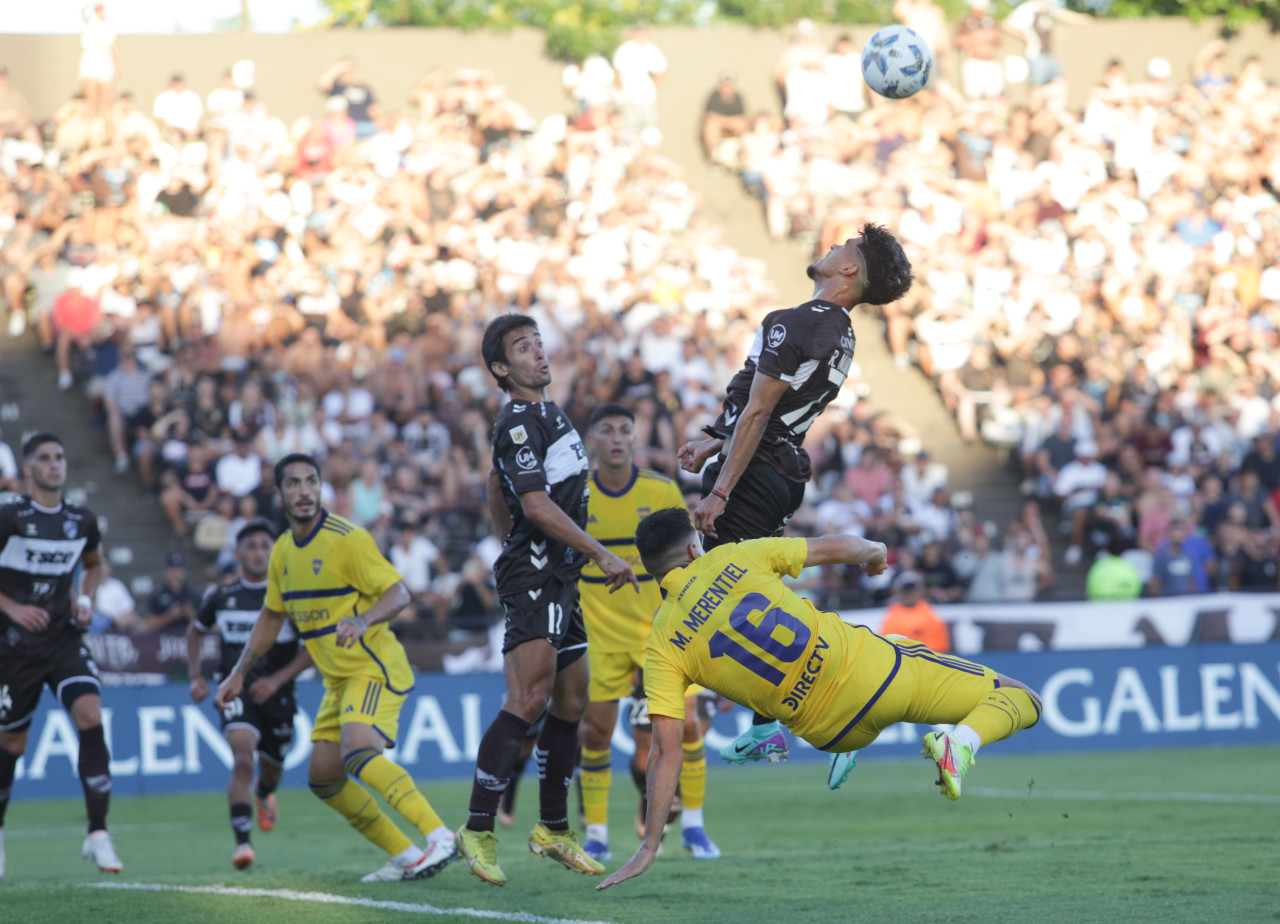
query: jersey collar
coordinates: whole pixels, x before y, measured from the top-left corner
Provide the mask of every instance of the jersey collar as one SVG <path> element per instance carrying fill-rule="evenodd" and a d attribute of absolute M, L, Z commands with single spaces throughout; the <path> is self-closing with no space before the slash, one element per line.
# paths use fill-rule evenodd
<path fill-rule="evenodd" d="M 64 504 L 61 500 L 58 505 L 52 508 L 43 506 L 32 499 L 30 501 L 31 505 L 39 512 L 47 514 L 55 514 L 61 512 L 64 506 Z"/>
<path fill-rule="evenodd" d="M 639 471 L 638 467 L 633 463 L 630 479 L 622 489 L 616 492 L 611 491 L 604 486 L 599 480 L 598 475 L 598 469 L 592 472 L 592 480 L 601 493 L 609 497 L 620 497 L 626 495 L 632 488 L 637 480 Z"/>
<path fill-rule="evenodd" d="M 315 527 L 309 535 L 301 542 L 295 542 L 295 548 L 301 548 L 307 546 L 317 534 L 323 526 L 329 515 L 327 509 L 322 507 L 320 516 Z"/>

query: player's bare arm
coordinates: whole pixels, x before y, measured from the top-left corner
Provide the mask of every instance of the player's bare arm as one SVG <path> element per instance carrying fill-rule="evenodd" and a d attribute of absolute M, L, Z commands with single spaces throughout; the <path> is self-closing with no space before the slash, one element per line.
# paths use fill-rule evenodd
<path fill-rule="evenodd" d="M 639 593 L 639 582 L 631 566 L 581 529 L 570 517 L 554 503 L 546 492 L 541 490 L 522 493 L 519 497 L 524 514 L 537 528 L 551 539 L 568 545 L 595 562 L 603 572 L 612 593 L 629 583 Z"/>
<path fill-rule="evenodd" d="M 683 758 L 682 745 L 685 721 L 668 716 L 652 715 L 651 746 L 646 768 L 648 805 L 644 840 L 633 857 L 596 887 L 597 891 L 606 889 L 622 881 L 641 875 L 651 866 L 661 845 L 662 834 L 679 781 Z"/>
<path fill-rule="evenodd" d="M 261 704 L 267 702 L 280 688 L 293 680 L 306 669 L 313 666 L 314 662 L 304 645 L 300 645 L 294 658 L 274 673 L 261 677 L 250 686 L 248 692 L 253 702 Z"/>
<path fill-rule="evenodd" d="M 496 468 L 490 467 L 487 479 L 487 501 L 490 514 L 494 525 L 495 535 L 503 539 L 510 534 L 512 523 L 510 511 L 506 504 L 501 488 L 500 474 Z"/>
<path fill-rule="evenodd" d="M 49 625 L 50 620 L 48 612 L 41 607 L 28 604 L 22 604 L 5 595 L 0 592 L 0 610 L 17 624 L 28 631 L 35 632 L 44 631 Z"/>
<path fill-rule="evenodd" d="M 714 523 L 724 508 L 730 495 L 755 453 L 775 407 L 790 386 L 784 381 L 757 371 L 754 376 L 747 403 L 729 441 L 724 464 L 711 493 L 700 502 L 693 515 L 695 527 L 708 535 L 716 536 Z"/>
<path fill-rule="evenodd" d="M 342 618 L 338 623 L 335 635 L 337 646 L 341 648 L 354 647 L 358 640 L 370 626 L 391 620 L 411 602 L 411 595 L 402 581 L 397 581 L 381 596 L 377 602 L 364 613 L 349 617 Z"/>
<path fill-rule="evenodd" d="M 188 673 L 190 678 L 189 691 L 193 702 L 202 702 L 209 692 L 209 685 L 200 668 L 200 652 L 203 642 L 204 633 L 198 628 L 198 623 L 194 620 L 189 624 L 186 634 L 188 666 Z"/>
<path fill-rule="evenodd" d="M 246 675 L 268 651 L 277 638 L 286 618 L 286 614 L 263 606 L 258 617 L 251 635 L 239 660 L 231 672 L 223 681 L 219 687 L 214 701 L 217 708 L 224 708 L 240 695 Z"/>
<path fill-rule="evenodd" d="M 73 612 L 77 626 L 81 629 L 86 629 L 91 624 L 93 613 L 92 600 L 101 581 L 102 571 L 101 548 L 86 552 L 81 556 L 82 569 L 80 583 Z"/>
<path fill-rule="evenodd" d="M 816 537 L 806 540 L 806 567 L 834 564 L 844 564 L 861 566 L 865 573 L 873 576 L 883 573 L 887 566 L 887 548 L 885 544 L 851 536 L 840 535 Z"/>

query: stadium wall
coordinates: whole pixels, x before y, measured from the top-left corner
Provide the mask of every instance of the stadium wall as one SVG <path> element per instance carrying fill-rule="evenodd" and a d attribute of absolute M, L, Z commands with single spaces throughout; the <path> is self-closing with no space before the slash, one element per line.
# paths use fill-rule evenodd
<path fill-rule="evenodd" d="M 407 93 L 429 69 L 439 67 L 451 74 L 466 67 L 486 68 L 537 118 L 564 110 L 566 101 L 560 85 L 561 64 L 545 58 L 542 32 L 531 30 L 463 33 L 455 30 L 398 29 L 390 30 L 333 30 L 273 35 L 234 32 L 203 35 L 123 35 L 117 40 L 124 73 L 118 89 L 132 91 L 146 111 L 174 71 L 182 71 L 189 85 L 205 96 L 234 61 L 248 58 L 256 64 L 256 91 L 273 113 L 289 120 L 323 114 L 322 99 L 314 85 L 319 74 L 342 54 L 351 54 L 386 108 L 408 113 Z M 659 93 L 659 108 L 670 154 L 680 160 L 697 156 L 697 131 L 703 104 L 721 71 L 736 71 L 749 110 L 778 110 L 770 73 L 788 39 L 785 31 L 721 25 L 713 28 L 660 28 L 651 32 L 671 64 Z M 1171 19 L 1103 20 L 1081 26 L 1059 25 L 1053 45 L 1071 85 L 1071 105 L 1080 106 L 1110 58 L 1122 59 L 1132 80 L 1142 79 L 1147 60 L 1158 55 L 1173 63 L 1175 79 L 1185 79 L 1192 55 L 1216 35 L 1217 22 Z M 76 90 L 80 48 L 78 35 L 0 35 L 0 59 L 39 117 L 48 117 Z M 1233 72 L 1246 55 L 1259 54 L 1268 77 L 1280 81 L 1280 55 L 1275 54 L 1276 40 L 1263 25 L 1249 25 L 1227 45 L 1227 68 Z M 828 47 L 839 32 L 848 31 L 859 45 L 876 27 L 823 27 L 818 32 Z M 1005 37 L 1003 54 L 1018 54 L 1023 44 Z M 1024 84 L 1011 90 L 1014 100 L 1026 92 Z"/>
<path fill-rule="evenodd" d="M 1268 744 L 1280 742 L 1280 643 L 984 654 L 983 662 L 1038 689 L 1044 701 L 1043 719 L 1037 727 L 998 746 L 1002 753 L 1035 753 Z M 119 795 L 223 789 L 231 760 L 212 705 L 191 703 L 185 683 L 160 686 L 108 688 L 104 695 L 104 717 L 111 746 L 114 792 Z M 395 756 L 419 780 L 470 777 L 483 729 L 502 704 L 503 682 L 499 674 L 421 674 L 401 716 Z M 27 754 L 19 763 L 15 797 L 22 799 L 79 795 L 76 733 L 66 713 L 47 695 L 32 727 Z M 321 683 L 300 683 L 296 743 L 286 762 L 286 786 L 305 786 L 311 721 L 323 692 Z M 896 725 L 863 753 L 866 758 L 916 758 L 923 726 Z M 713 751 L 726 744 L 750 723 L 750 713 L 740 709 L 719 716 L 707 742 Z M 631 748 L 626 729 L 619 727 L 614 740 L 616 762 L 623 767 Z M 792 751 L 793 761 L 818 761 L 826 756 L 797 741 Z"/>

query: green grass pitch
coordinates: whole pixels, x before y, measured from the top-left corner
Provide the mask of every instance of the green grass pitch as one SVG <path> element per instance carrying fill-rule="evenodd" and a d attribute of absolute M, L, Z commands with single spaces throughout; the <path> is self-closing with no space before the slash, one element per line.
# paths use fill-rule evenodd
<path fill-rule="evenodd" d="M 960 803 L 948 803 L 936 793 L 926 761 L 866 760 L 838 793 L 825 790 L 825 763 L 710 769 L 707 829 L 725 853 L 718 861 L 695 861 L 680 849 L 678 825 L 669 834 L 664 854 L 646 876 L 597 895 L 592 881 L 528 854 L 524 842 L 536 803 L 536 779 L 523 779 L 515 828 L 500 832 L 500 858 L 510 880 L 503 889 L 486 886 L 456 863 L 432 881 L 362 885 L 358 879 L 385 859 L 305 790 L 280 793 L 281 821 L 273 833 L 253 835 L 259 863 L 246 874 L 233 870 L 226 800 L 221 794 L 119 798 L 112 806 L 111 826 L 126 871 L 119 877 L 104 877 L 80 858 L 83 806 L 78 800 L 24 801 L 19 781 L 4 830 L 9 872 L 0 883 L 0 920 L 19 922 L 254 922 L 328 924 L 333 922 L 535 920 L 634 922 L 1017 922 L 1280 922 L 1280 746 L 1053 756 L 1002 756 L 997 745 L 981 755 Z M 615 870 L 636 848 L 634 791 L 626 772 L 615 772 L 611 828 Z M 422 787 L 451 826 L 462 822 L 469 786 L 455 782 Z M 228 886 L 273 894 L 97 889 L 100 881 L 191 888 Z M 296 900 L 296 893 L 323 893 L 330 901 Z M 345 898 L 384 904 L 335 904 Z"/>

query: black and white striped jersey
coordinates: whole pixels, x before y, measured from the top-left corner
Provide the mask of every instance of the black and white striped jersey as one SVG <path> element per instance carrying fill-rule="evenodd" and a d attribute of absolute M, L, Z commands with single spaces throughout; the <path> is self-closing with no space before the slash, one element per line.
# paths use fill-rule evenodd
<path fill-rule="evenodd" d="M 531 403 L 511 401 L 501 411 L 494 427 L 493 463 L 500 476 L 503 496 L 512 517 L 512 530 L 495 565 L 495 578 L 499 594 L 508 594 L 541 586 L 550 575 L 565 580 L 576 580 L 586 559 L 578 551 L 545 535 L 526 518 L 518 495 L 534 491 L 546 491 L 552 501 L 580 527 L 585 527 L 588 497 L 588 460 L 581 438 L 563 411 L 552 401 Z"/>
<path fill-rule="evenodd" d="M 212 586 L 205 594 L 196 617 L 196 628 L 202 632 L 216 631 L 221 639 L 219 677 L 226 677 L 234 667 L 248 642 L 264 602 L 268 582 L 252 583 L 241 578 L 229 584 Z M 246 688 L 259 677 L 273 673 L 291 662 L 297 653 L 299 642 L 291 621 L 286 620 L 275 642 L 244 680 Z M 291 693 L 294 684 L 290 683 L 281 687 L 278 693 Z"/>
<path fill-rule="evenodd" d="M 757 372 L 786 382 L 789 386 L 775 407 L 753 458 L 768 463 L 789 481 L 808 482 L 811 472 L 809 457 L 802 447 L 806 431 L 837 395 L 851 367 L 856 342 L 847 308 L 821 300 L 812 300 L 795 307 L 773 311 L 765 317 L 756 335 L 743 368 L 731 379 L 719 418 L 705 429 L 709 434 L 728 440 L 748 402 L 752 382 Z"/>
<path fill-rule="evenodd" d="M 81 633 L 74 623 L 73 598 L 76 571 L 84 554 L 96 550 L 101 542 L 96 516 L 86 507 L 64 503 L 53 509 L 42 507 L 25 495 L 0 506 L 0 592 L 16 602 L 41 607 L 50 615 L 50 625 L 42 632 L 31 632 L 13 622 L 7 615 L 0 614 L 0 644 L 37 656 L 51 654 L 67 644 L 79 645 Z"/>

